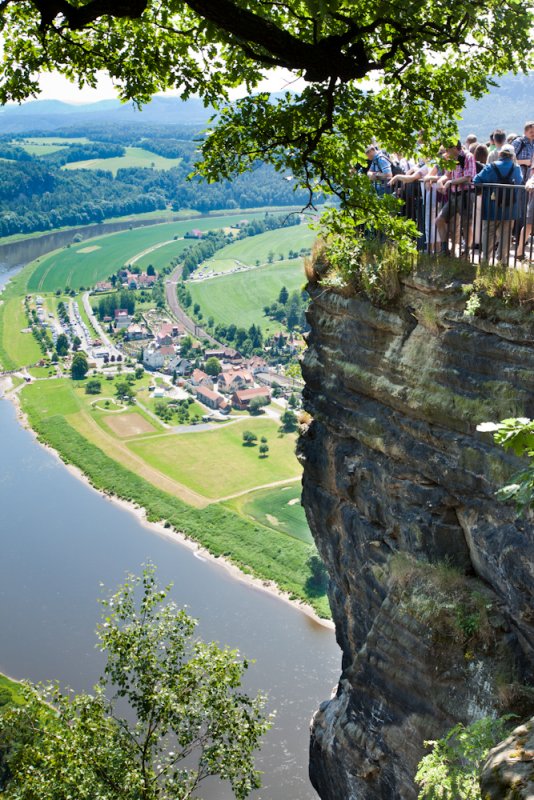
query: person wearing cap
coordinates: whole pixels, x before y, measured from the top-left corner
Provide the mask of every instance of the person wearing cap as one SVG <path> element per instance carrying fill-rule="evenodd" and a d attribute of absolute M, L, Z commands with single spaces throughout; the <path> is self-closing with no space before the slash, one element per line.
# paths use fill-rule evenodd
<path fill-rule="evenodd" d="M 448 198 L 436 220 L 436 228 L 442 242 L 447 242 L 452 230 L 457 243 L 459 243 L 462 229 L 466 246 L 470 246 L 472 236 L 473 196 L 470 190 L 471 183 L 476 173 L 476 164 L 473 154 L 463 148 L 459 140 L 455 145 L 443 147 L 443 154 L 447 161 L 456 163 L 454 169 L 447 170 L 437 183 L 438 191 L 448 193 Z"/>
<path fill-rule="evenodd" d="M 375 144 L 371 144 L 365 150 L 367 157 L 370 161 L 369 168 L 367 174 L 368 178 L 374 183 L 378 195 L 382 196 L 385 192 L 385 185 L 392 177 L 392 167 L 390 161 Z"/>
<path fill-rule="evenodd" d="M 499 261 L 504 260 L 507 264 L 511 246 L 512 223 L 517 217 L 517 190 L 510 187 L 521 185 L 523 181 L 521 169 L 516 162 L 514 146 L 510 144 L 504 144 L 500 150 L 498 160 L 485 166 L 483 170 L 473 178 L 474 185 L 482 185 L 482 257 L 489 262 L 495 258 Z M 499 245 L 495 254 L 496 242 Z"/>

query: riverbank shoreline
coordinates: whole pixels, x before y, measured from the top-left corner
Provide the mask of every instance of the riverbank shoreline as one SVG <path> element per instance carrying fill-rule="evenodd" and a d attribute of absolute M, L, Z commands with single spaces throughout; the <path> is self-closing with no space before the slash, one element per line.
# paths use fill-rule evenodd
<path fill-rule="evenodd" d="M 226 557 L 215 555 L 193 538 L 189 537 L 174 527 L 167 527 L 161 522 L 152 522 L 147 519 L 145 508 L 131 501 L 126 500 L 110 492 L 99 489 L 92 484 L 88 476 L 78 467 L 64 461 L 59 451 L 40 439 L 22 408 L 17 389 L 6 389 L 4 384 L 5 398 L 11 401 L 15 409 L 18 423 L 33 435 L 38 444 L 54 456 L 72 475 L 101 496 L 132 514 L 148 530 L 177 544 L 184 546 L 200 558 L 215 564 L 227 571 L 233 579 L 237 580 L 250 588 L 264 592 L 276 597 L 302 613 L 315 624 L 331 630 L 335 629 L 334 623 L 330 620 L 320 617 L 314 609 L 303 601 L 293 599 L 275 583 L 246 573 Z M 4 381 L 13 382 L 7 376 Z"/>

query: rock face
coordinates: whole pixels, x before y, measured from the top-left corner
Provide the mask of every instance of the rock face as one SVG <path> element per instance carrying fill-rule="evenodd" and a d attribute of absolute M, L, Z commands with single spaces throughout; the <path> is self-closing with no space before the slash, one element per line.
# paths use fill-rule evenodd
<path fill-rule="evenodd" d="M 534 340 L 519 326 L 490 324 L 463 317 L 464 300 L 458 290 L 437 288 L 414 279 L 405 285 L 397 310 L 380 310 L 361 298 L 346 298 L 313 286 L 308 347 L 304 357 L 305 405 L 313 419 L 300 441 L 299 454 L 304 467 L 303 500 L 316 543 L 330 573 L 330 597 L 338 640 L 343 652 L 342 673 L 335 696 L 317 712 L 312 726 L 310 772 L 312 782 L 323 800 L 412 800 L 418 796 L 413 777 L 427 739 L 437 739 L 459 721 L 465 723 L 523 702 L 523 687 L 534 682 L 534 532 L 531 519 L 518 518 L 514 508 L 496 501 L 493 493 L 521 464 L 494 445 L 490 435 L 476 432 L 476 423 L 513 416 L 534 416 Z"/>
<path fill-rule="evenodd" d="M 534 717 L 527 722 L 517 727 L 510 736 L 491 751 L 482 772 L 481 789 L 484 800 L 530 800 L 534 795 Z"/>

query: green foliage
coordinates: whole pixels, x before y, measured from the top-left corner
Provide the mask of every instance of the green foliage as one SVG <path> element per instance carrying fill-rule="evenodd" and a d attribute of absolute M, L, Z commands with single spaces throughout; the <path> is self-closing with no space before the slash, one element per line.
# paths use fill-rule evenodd
<path fill-rule="evenodd" d="M 63 332 L 57 337 L 56 346 L 56 351 L 59 357 L 63 357 L 67 355 L 69 351 L 69 341 L 67 337 Z"/>
<path fill-rule="evenodd" d="M 0 736 L 6 742 L 14 734 L 20 742 L 7 759 L 11 775 L 4 793 L 6 800 L 56 800 L 73 796 L 80 800 L 152 800 L 190 797 L 208 776 L 217 776 L 231 784 L 235 797 L 242 800 L 261 784 L 253 763 L 253 753 L 270 724 L 263 714 L 264 699 L 260 694 L 253 699 L 239 690 L 247 662 L 240 659 L 237 651 L 200 641 L 195 635 L 196 622 L 171 602 L 165 602 L 170 587 L 162 589 L 157 586 L 153 567 L 147 567 L 141 578 L 130 575 L 117 592 L 101 602 L 105 611 L 97 632 L 100 649 L 108 655 L 104 673 L 92 694 L 63 694 L 57 685 L 25 688 L 26 705 L 0 716 Z M 56 713 L 43 713 L 46 702 Z"/>
<path fill-rule="evenodd" d="M 267 444 L 263 443 L 259 445 L 259 453 L 260 457 L 267 457 L 269 451 L 269 447 Z"/>
<path fill-rule="evenodd" d="M 256 434 L 247 430 L 242 433 L 243 446 L 254 446 L 256 443 L 258 438 Z"/>
<path fill-rule="evenodd" d="M 288 409 L 280 415 L 281 427 L 281 431 L 285 433 L 296 431 L 298 426 L 297 415 L 292 411 Z"/>
<path fill-rule="evenodd" d="M 490 749 L 506 736 L 508 717 L 497 719 L 486 717 L 468 726 L 457 724 L 440 740 L 424 743 L 433 750 L 421 760 L 416 775 L 416 780 L 421 787 L 418 800 L 482 800 L 479 785 L 480 770 Z"/>
<path fill-rule="evenodd" d="M 117 381 L 115 385 L 115 392 L 116 396 L 119 400 L 123 400 L 129 403 L 132 403 L 135 397 L 135 391 L 127 380 Z"/>
<path fill-rule="evenodd" d="M 89 369 L 86 355 L 82 352 L 78 352 L 74 355 L 71 367 L 71 375 L 74 380 L 83 380 L 85 377 Z"/>
<path fill-rule="evenodd" d="M 207 359 L 204 368 L 205 372 L 209 375 L 215 377 L 221 373 L 222 369 L 221 362 L 215 357 L 211 357 Z"/>
<path fill-rule="evenodd" d="M 310 553 L 307 563 L 310 571 L 310 576 L 308 580 L 308 585 L 310 590 L 325 593 L 328 583 L 328 573 L 324 563 L 314 548 Z"/>
<path fill-rule="evenodd" d="M 511 483 L 499 490 L 498 495 L 502 500 L 507 501 L 513 500 L 523 512 L 534 508 L 534 421 L 527 418 L 512 418 L 503 420 L 499 423 L 483 423 L 477 426 L 477 430 L 493 433 L 495 442 L 519 457 L 526 457 L 530 460 L 528 466 L 513 476 Z"/>
<path fill-rule="evenodd" d="M 97 379 L 91 379 L 86 382 L 85 388 L 85 393 L 91 395 L 98 395 L 101 391 L 101 381 Z"/>
<path fill-rule="evenodd" d="M 347 222 L 383 230 L 390 239 L 412 238 L 413 225 L 389 214 L 387 204 L 373 192 L 359 166 L 366 163 L 362 147 L 374 137 L 391 151 L 414 151 L 419 130 L 424 130 L 429 152 L 437 152 L 438 140 L 456 135 L 456 120 L 467 92 L 479 98 L 497 75 L 528 68 L 532 63 L 532 5 L 486 0 L 482 14 L 473 14 L 470 0 L 452 0 L 446 7 L 432 0 L 409 5 L 397 1 L 385 10 L 380 4 L 370 7 L 359 0 L 347 0 L 343 4 L 310 0 L 287 0 L 274 5 L 253 0 L 226 0 L 223 13 L 212 3 L 159 3 L 154 0 L 136 0 L 125 7 L 111 2 L 63 3 L 60 14 L 44 0 L 32 0 L 23 4 L 9 2 L 2 4 L 0 22 L 5 43 L 0 102 L 23 100 L 39 92 L 39 74 L 55 69 L 81 85 L 94 85 L 101 69 L 110 72 L 122 98 L 142 102 L 158 91 L 179 86 L 183 98 L 196 94 L 217 108 L 217 127 L 203 140 L 201 173 L 211 181 L 226 179 L 268 160 L 297 188 L 335 196 L 340 204 L 328 217 L 330 227 Z M 285 93 L 274 98 L 266 92 L 254 92 L 269 66 L 287 68 L 295 78 L 305 78 L 305 87 L 299 94 Z M 229 90 L 243 83 L 248 90 L 244 98 L 222 108 Z M 364 81 L 371 76 L 375 83 L 371 91 Z"/>
<path fill-rule="evenodd" d="M 257 415 L 263 413 L 262 409 L 269 404 L 269 398 L 264 396 L 258 396 L 252 398 L 249 403 L 248 409 L 251 415 Z"/>

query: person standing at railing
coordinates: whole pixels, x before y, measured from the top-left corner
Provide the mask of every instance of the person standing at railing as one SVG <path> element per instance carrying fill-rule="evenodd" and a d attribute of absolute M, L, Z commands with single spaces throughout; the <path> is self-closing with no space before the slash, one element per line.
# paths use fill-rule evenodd
<path fill-rule="evenodd" d="M 367 147 L 365 152 L 370 162 L 369 168 L 367 174 L 369 179 L 374 183 L 377 194 L 380 196 L 384 195 L 386 188 L 386 184 L 393 176 L 391 161 L 387 158 L 377 146 L 372 144 Z"/>
<path fill-rule="evenodd" d="M 495 147 L 490 153 L 488 157 L 487 163 L 493 163 L 500 158 L 500 150 L 505 143 L 506 145 L 506 132 L 500 129 L 496 129 L 493 133 L 493 137 L 495 145 Z"/>
<path fill-rule="evenodd" d="M 518 137 L 512 142 L 517 162 L 521 168 L 523 180 L 523 184 L 527 181 L 528 173 L 534 154 L 534 122 L 525 122 L 523 137 Z"/>
<path fill-rule="evenodd" d="M 476 165 L 474 156 L 463 148 L 460 141 L 456 146 L 446 147 L 444 153 L 446 160 L 456 162 L 454 169 L 446 171 L 444 175 L 438 180 L 437 187 L 438 191 L 445 191 L 449 194 L 447 201 L 441 210 L 436 220 L 437 231 L 442 242 L 447 242 L 450 237 L 454 244 L 460 244 L 460 239 L 463 227 L 464 242 L 467 247 L 471 245 L 473 208 L 473 195 L 470 189 L 472 181 L 476 174 Z"/>
<path fill-rule="evenodd" d="M 473 180 L 474 185 L 482 185 L 482 256 L 484 260 L 493 262 L 495 260 L 508 262 L 511 247 L 512 225 L 518 214 L 517 189 L 513 188 L 522 184 L 522 175 L 520 167 L 515 161 L 515 151 L 513 145 L 506 144 L 501 147 L 499 159 L 491 164 L 487 164 L 484 168 Z"/>
<path fill-rule="evenodd" d="M 534 253 L 533 246 L 530 245 L 529 253 L 525 254 L 525 246 L 529 238 L 532 234 L 534 223 L 534 157 L 532 158 L 529 174 L 525 187 L 527 194 L 527 207 L 526 211 L 525 224 L 521 231 L 518 243 L 516 258 L 523 261 L 526 254 L 530 260 L 533 260 Z"/>

